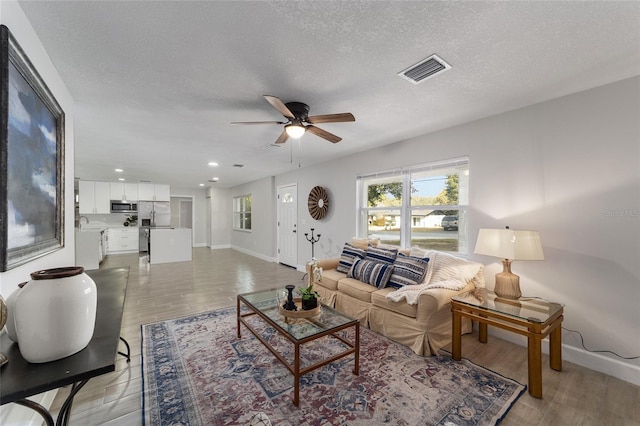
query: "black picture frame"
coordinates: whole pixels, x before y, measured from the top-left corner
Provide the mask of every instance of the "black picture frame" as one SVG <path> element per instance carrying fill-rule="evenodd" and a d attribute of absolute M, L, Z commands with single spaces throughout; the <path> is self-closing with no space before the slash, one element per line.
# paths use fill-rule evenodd
<path fill-rule="evenodd" d="M 0 126 L 0 272 L 6 271 L 58 250 L 64 247 L 64 138 L 65 116 L 61 107 L 27 56 L 6 26 L 0 25 L 0 32 Z"/>

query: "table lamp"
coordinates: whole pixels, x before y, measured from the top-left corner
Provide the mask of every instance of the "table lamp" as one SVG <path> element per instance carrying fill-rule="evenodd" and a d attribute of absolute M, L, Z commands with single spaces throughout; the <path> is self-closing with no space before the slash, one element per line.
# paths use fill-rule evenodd
<path fill-rule="evenodd" d="M 518 299 L 522 295 L 519 284 L 519 276 L 511 272 L 511 262 L 515 260 L 544 260 L 543 252 L 538 231 L 511 230 L 507 225 L 506 229 L 480 229 L 478 235 L 474 253 L 502 258 L 503 267 L 503 271 L 496 274 L 494 291 L 497 296 L 507 299 Z"/>

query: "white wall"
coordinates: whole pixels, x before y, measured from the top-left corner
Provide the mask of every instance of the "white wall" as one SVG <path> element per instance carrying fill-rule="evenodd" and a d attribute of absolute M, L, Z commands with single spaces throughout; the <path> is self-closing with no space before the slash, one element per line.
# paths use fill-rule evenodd
<path fill-rule="evenodd" d="M 231 246 L 235 249 L 248 253 L 267 260 L 273 261 L 275 257 L 275 248 L 274 241 L 276 236 L 275 231 L 275 204 L 276 193 L 273 177 L 268 177 L 246 184 L 237 186 L 230 189 L 230 203 L 233 197 L 247 195 L 251 195 L 252 200 L 251 209 L 252 231 L 231 230 Z M 232 212 L 232 204 L 230 204 L 229 211 Z"/>
<path fill-rule="evenodd" d="M 298 207 L 299 236 L 298 264 L 303 266 L 310 256 L 310 246 L 302 234 L 312 227 L 323 236 L 316 246 L 316 257 L 323 258 L 337 256 L 344 242 L 356 234 L 356 178 L 358 174 L 467 155 L 470 159 L 470 188 L 469 243 L 472 251 L 478 229 L 484 227 L 539 230 L 546 258 L 540 262 L 515 262 L 512 269 L 520 276 L 524 295 L 542 297 L 565 304 L 565 327 L 581 331 L 589 348 L 606 349 L 628 356 L 640 355 L 640 218 L 638 214 L 640 207 L 640 78 L 636 77 L 608 85 L 365 152 L 325 164 L 277 176 L 275 186 L 297 181 L 300 201 Z M 608 355 L 595 355 L 584 352 L 576 335 L 564 333 L 565 358 L 640 385 L 640 360 L 622 361 Z M 311 219 L 305 202 L 309 189 L 319 184 L 329 191 L 331 202 L 330 212 L 321 222 Z M 469 257 L 485 263 L 487 286 L 493 287 L 495 273 L 502 269 L 498 259 L 470 254 Z M 503 337 L 525 344 L 522 340 L 509 334 Z"/>
<path fill-rule="evenodd" d="M 17 288 L 17 284 L 30 279 L 30 273 L 38 270 L 55 267 L 75 265 L 74 218 L 74 101 L 47 54 L 33 29 L 18 4 L 14 1 L 4 1 L 0 2 L 0 23 L 7 26 L 51 91 L 65 113 L 65 211 L 64 215 L 65 231 L 65 244 L 64 248 L 53 253 L 6 272 L 0 274 L 0 294 L 6 298 Z M 12 404 L 8 404 L 1 407 L 0 424 L 28 424 L 31 420 L 40 423 L 43 419 L 32 410 Z M 50 404 L 55 392 L 49 392 L 32 398 L 46 406 Z"/>
<path fill-rule="evenodd" d="M 211 248 L 229 248 L 231 245 L 232 221 L 232 198 L 231 191 L 226 188 L 214 188 L 212 187 L 208 189 L 206 200 L 210 203 L 211 217 Z"/>

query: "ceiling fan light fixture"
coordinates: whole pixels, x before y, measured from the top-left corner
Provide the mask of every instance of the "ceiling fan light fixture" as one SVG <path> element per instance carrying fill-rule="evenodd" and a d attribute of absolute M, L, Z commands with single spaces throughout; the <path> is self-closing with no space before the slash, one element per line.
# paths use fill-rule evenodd
<path fill-rule="evenodd" d="M 289 137 L 296 139 L 298 139 L 305 133 L 306 129 L 305 127 L 299 124 L 289 124 L 285 126 L 285 129 Z"/>

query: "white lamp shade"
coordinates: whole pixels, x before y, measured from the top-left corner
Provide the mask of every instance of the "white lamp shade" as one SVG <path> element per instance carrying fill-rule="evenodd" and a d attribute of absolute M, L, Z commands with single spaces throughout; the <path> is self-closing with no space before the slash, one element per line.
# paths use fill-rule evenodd
<path fill-rule="evenodd" d="M 300 138 L 304 133 L 305 133 L 306 129 L 305 127 L 297 124 L 290 124 L 285 126 L 285 129 L 289 137 L 296 139 Z"/>
<path fill-rule="evenodd" d="M 474 253 L 502 258 L 512 260 L 544 260 L 544 256 L 538 231 L 528 231 L 505 229 L 480 229 L 478 235 Z"/>

